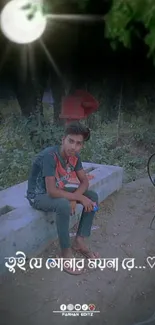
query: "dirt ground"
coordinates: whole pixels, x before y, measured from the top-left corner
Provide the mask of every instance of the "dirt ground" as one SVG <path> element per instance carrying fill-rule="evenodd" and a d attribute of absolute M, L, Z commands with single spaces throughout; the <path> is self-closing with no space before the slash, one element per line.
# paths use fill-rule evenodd
<path fill-rule="evenodd" d="M 24 271 L 19 270 L 14 274 L 8 272 L 5 278 L 1 278 L 0 287 L 0 325 L 19 324 L 28 325 L 70 324 L 94 324 L 95 321 L 98 325 L 135 325 L 136 322 L 140 322 L 148 319 L 155 311 L 155 267 L 152 260 L 152 267 L 148 264 L 146 260 L 148 256 L 155 256 L 155 225 L 155 221 L 152 227 L 154 228 L 150 230 L 149 226 L 155 213 L 155 189 L 147 177 L 128 184 L 124 184 L 122 190 L 113 194 L 100 205 L 100 209 L 96 216 L 94 224 L 99 226 L 99 229 L 92 231 L 92 235 L 90 239 L 90 243 L 93 249 L 97 250 L 102 258 L 119 258 L 119 266 L 118 271 L 108 268 L 102 271 L 98 268 L 94 270 L 89 269 L 86 262 L 86 271 L 83 275 L 77 276 L 70 275 L 57 269 L 48 270 L 45 268 Z M 96 314 L 92 317 L 66 317 L 59 314 L 54 314 L 53 310 L 60 310 L 60 304 L 95 304 L 100 313 Z M 50 256 L 55 254 L 58 246 L 56 241 L 41 254 L 44 260 Z M 134 265 L 138 267 L 130 270 L 123 268 L 121 263 L 126 258 L 135 258 Z M 155 320 L 149 324 L 151 325 L 155 324 Z M 140 266 L 145 266 L 145 268 L 137 268 Z"/>

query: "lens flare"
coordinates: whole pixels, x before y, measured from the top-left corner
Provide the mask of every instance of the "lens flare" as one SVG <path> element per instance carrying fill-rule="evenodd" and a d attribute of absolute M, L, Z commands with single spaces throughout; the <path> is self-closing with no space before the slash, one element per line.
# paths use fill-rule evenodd
<path fill-rule="evenodd" d="M 44 32 L 46 28 L 47 22 L 46 17 L 42 13 L 41 8 L 39 11 L 39 7 L 31 5 L 31 1 L 29 4 L 27 0 L 13 0 L 6 4 L 1 13 L 0 18 L 0 25 L 2 32 L 6 38 L 15 43 L 20 44 L 26 44 L 31 43 L 35 41 L 41 37 Z"/>

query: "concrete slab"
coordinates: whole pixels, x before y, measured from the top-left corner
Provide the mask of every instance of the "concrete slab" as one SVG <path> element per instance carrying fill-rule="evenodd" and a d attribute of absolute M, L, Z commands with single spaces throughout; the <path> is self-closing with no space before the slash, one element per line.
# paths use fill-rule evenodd
<path fill-rule="evenodd" d="M 21 183 L 0 192 L 0 273 L 6 272 L 6 268 L 4 262 L 5 257 L 10 256 L 15 256 L 17 251 L 24 251 L 28 258 L 41 252 L 53 240 L 57 238 L 57 232 L 55 222 L 55 213 L 45 213 L 41 211 L 37 211 L 30 207 L 28 202 L 25 196 L 27 188 L 27 181 L 22 183 Z M 99 203 L 101 202 L 111 194 L 118 190 L 122 187 L 123 177 L 123 169 L 119 167 L 102 165 L 90 163 L 82 163 L 85 170 L 95 177 L 89 182 L 89 188 L 95 190 L 99 196 Z M 76 210 L 76 214 L 70 218 L 70 228 L 72 228 L 80 219 L 82 211 L 82 205 L 78 204 Z"/>
<path fill-rule="evenodd" d="M 123 173 L 123 168 L 115 166 L 103 165 L 91 163 L 85 163 L 84 161 L 83 166 L 85 170 L 96 177 L 90 181 L 90 187 L 98 192 L 100 196 L 99 201 L 100 199 L 100 202 L 115 191 L 120 189 L 122 187 Z M 13 208 L 17 208 L 25 206 L 28 206 L 28 202 L 25 196 L 26 196 L 27 186 L 27 181 L 20 183 L 7 189 L 0 191 L 0 209 L 6 206 L 7 205 L 12 207 Z M 100 192 L 105 192 L 101 194 Z M 73 184 L 73 186 L 77 186 L 75 185 Z M 108 183 L 108 187 L 107 189 L 107 185 Z M 91 170 L 90 172 L 88 171 Z"/>

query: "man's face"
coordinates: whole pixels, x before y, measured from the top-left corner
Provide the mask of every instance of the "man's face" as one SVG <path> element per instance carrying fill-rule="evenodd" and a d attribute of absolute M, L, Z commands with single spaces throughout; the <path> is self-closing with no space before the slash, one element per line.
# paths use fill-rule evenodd
<path fill-rule="evenodd" d="M 67 135 L 67 136 L 63 138 L 62 142 L 63 150 L 66 156 L 74 156 L 75 154 L 80 152 L 83 146 L 83 136 L 81 135 Z"/>

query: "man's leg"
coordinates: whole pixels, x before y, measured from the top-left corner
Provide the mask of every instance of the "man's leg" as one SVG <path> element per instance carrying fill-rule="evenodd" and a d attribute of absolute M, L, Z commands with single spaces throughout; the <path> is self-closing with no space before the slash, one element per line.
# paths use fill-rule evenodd
<path fill-rule="evenodd" d="M 41 194 L 36 197 L 34 201 L 33 208 L 44 211 L 45 212 L 55 212 L 56 214 L 56 223 L 59 241 L 61 250 L 61 254 L 63 258 L 67 258 L 67 257 L 71 258 L 73 257 L 71 248 L 70 243 L 69 228 L 69 224 L 71 212 L 71 206 L 69 200 L 68 200 L 64 198 L 52 198 L 50 197 L 46 194 Z M 71 269 L 66 269 L 66 271 L 70 271 L 70 273 L 80 274 L 80 273 L 77 269 L 74 273 Z"/>
<path fill-rule="evenodd" d="M 56 214 L 56 223 L 59 240 L 60 246 L 64 254 L 64 251 L 70 248 L 69 226 L 69 221 L 71 212 L 71 208 L 70 203 L 67 199 L 61 198 L 52 198 L 50 197 L 46 194 L 41 194 L 36 197 L 33 206 L 36 209 L 41 210 L 45 212 L 55 212 Z"/>
<path fill-rule="evenodd" d="M 78 229 L 75 240 L 73 246 L 74 249 L 82 253 L 82 254 L 88 258 L 94 258 L 99 256 L 98 254 L 90 251 L 87 247 L 85 243 L 84 239 L 90 236 L 92 224 L 95 216 L 95 212 L 93 211 L 89 212 L 85 212 L 83 208 L 83 213 L 82 213 Z M 91 190 L 87 190 L 83 195 L 87 197 L 97 204 L 98 206 L 98 196 L 96 192 Z M 65 189 L 70 192 L 74 192 L 76 189 L 77 188 L 69 187 Z"/>
<path fill-rule="evenodd" d="M 83 208 L 83 213 L 82 213 L 78 229 L 77 233 L 73 246 L 73 248 L 77 250 L 87 257 L 89 258 L 93 258 L 98 257 L 98 254 L 90 251 L 87 247 L 84 241 L 84 239 L 89 237 L 91 233 L 91 229 L 95 215 L 95 212 L 93 211 L 89 212 L 85 212 Z M 84 194 L 84 196 L 88 197 L 90 199 L 98 205 L 98 196 L 96 192 L 89 190 L 87 190 Z"/>
<path fill-rule="evenodd" d="M 87 237 L 89 237 L 91 233 L 91 229 L 94 217 L 95 217 L 95 212 L 93 211 L 89 212 L 85 212 L 83 208 L 83 214 L 82 212 L 81 219 L 79 225 L 79 227 L 77 233 L 78 236 Z M 89 190 L 87 190 L 84 194 L 84 196 L 88 197 L 90 199 L 98 205 L 98 196 L 96 192 Z"/>

